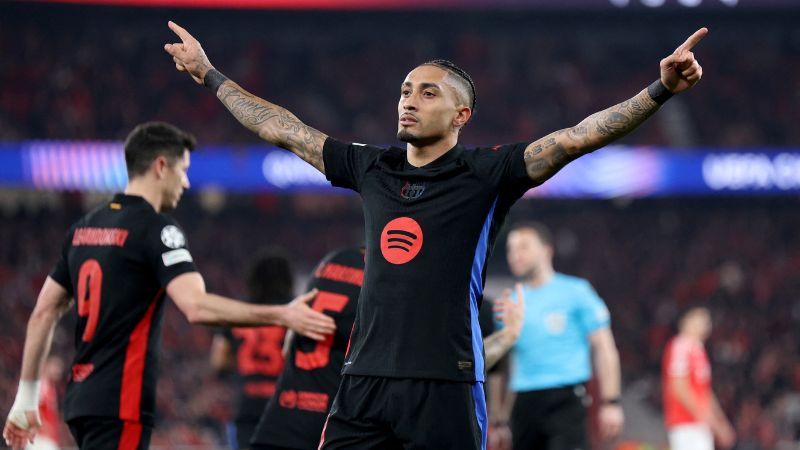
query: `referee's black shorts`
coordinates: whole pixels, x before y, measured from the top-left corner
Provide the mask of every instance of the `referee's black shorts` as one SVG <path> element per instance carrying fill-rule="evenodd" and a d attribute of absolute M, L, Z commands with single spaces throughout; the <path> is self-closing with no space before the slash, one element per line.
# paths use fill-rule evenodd
<path fill-rule="evenodd" d="M 589 399 L 584 384 L 517 393 L 510 421 L 512 434 L 513 450 L 586 450 L 590 448 L 588 437 L 587 410 Z"/>
<path fill-rule="evenodd" d="M 69 429 L 79 449 L 84 450 L 148 450 L 153 427 L 150 425 L 146 425 L 139 422 L 123 421 L 118 418 L 110 417 L 80 417 L 67 421 Z"/>
<path fill-rule="evenodd" d="M 333 403 L 323 431 L 320 449 L 331 450 L 346 449 L 373 450 L 388 450 L 405 448 L 439 450 L 471 450 L 485 449 L 487 422 L 485 396 L 482 382 L 468 383 L 436 380 L 408 379 L 345 375 Z"/>

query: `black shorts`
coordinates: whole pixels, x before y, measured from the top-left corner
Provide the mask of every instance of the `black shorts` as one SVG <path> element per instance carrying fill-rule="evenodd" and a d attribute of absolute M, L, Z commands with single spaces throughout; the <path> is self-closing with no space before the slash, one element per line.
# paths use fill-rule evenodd
<path fill-rule="evenodd" d="M 67 422 L 71 433 L 78 447 L 82 450 L 148 450 L 153 427 L 139 422 L 123 421 L 117 418 L 109 417 L 78 417 Z"/>
<path fill-rule="evenodd" d="M 240 450 L 246 450 L 251 448 L 250 441 L 253 435 L 258 421 L 240 421 L 238 420 L 234 422 L 235 440 L 237 442 L 229 442 L 231 447 Z M 229 436 L 231 439 L 233 436 Z"/>
<path fill-rule="evenodd" d="M 565 387 L 517 393 L 511 417 L 513 450 L 588 450 L 590 447 L 588 439 L 587 418 L 587 408 L 589 399 L 583 384 Z"/>
<path fill-rule="evenodd" d="M 389 378 L 345 375 L 341 383 L 322 433 L 321 449 L 332 450 L 344 449 L 375 450 L 405 449 L 456 450 L 485 449 L 487 424 L 485 395 L 482 382 L 470 383 L 435 380 Z"/>

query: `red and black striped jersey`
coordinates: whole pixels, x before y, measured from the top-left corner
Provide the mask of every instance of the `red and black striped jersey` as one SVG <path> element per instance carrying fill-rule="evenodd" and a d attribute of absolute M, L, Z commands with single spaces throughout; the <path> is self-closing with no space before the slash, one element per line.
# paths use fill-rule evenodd
<path fill-rule="evenodd" d="M 341 380 L 341 370 L 349 345 L 350 334 L 356 312 L 356 308 L 364 273 L 364 253 L 357 248 L 334 251 L 329 254 L 319 263 L 308 286 L 308 291 L 316 287 L 320 291 L 311 304 L 312 309 L 325 313 L 335 320 L 336 332 L 325 340 L 319 342 L 300 336 L 295 337 L 286 356 L 286 366 L 278 381 L 277 389 L 262 416 L 251 442 L 260 444 L 291 448 L 317 448 L 319 437 L 329 409 Z"/>
<path fill-rule="evenodd" d="M 157 375 L 157 356 L 166 286 L 172 279 L 184 273 L 196 271 L 184 234 L 173 219 L 157 212 L 141 197 L 118 194 L 109 202 L 89 213 L 72 226 L 68 233 L 59 259 L 50 275 L 75 298 L 77 318 L 75 333 L 76 353 L 65 398 L 65 420 L 88 416 L 111 417 L 153 424 Z"/>

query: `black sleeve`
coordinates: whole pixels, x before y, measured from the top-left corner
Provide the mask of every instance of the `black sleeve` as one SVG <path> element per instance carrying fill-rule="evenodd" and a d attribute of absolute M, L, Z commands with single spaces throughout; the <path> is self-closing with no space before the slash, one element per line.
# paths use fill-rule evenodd
<path fill-rule="evenodd" d="M 479 312 L 479 321 L 482 337 L 485 338 L 492 334 L 495 330 L 493 307 L 493 303 L 491 299 L 484 297 Z"/>
<path fill-rule="evenodd" d="M 58 259 L 49 276 L 64 288 L 72 297 L 74 294 L 74 290 L 69 272 L 67 257 L 75 227 L 72 227 L 67 234 L 62 244 Z"/>
<path fill-rule="evenodd" d="M 359 144 L 347 143 L 328 137 L 323 145 L 323 158 L 326 176 L 333 186 L 347 188 L 359 192 L 364 174 L 378 155 L 382 149 L 376 147 Z"/>
<path fill-rule="evenodd" d="M 523 154 L 529 143 L 515 143 L 517 144 L 500 145 L 489 148 L 481 148 L 475 149 L 477 170 L 491 185 L 508 194 L 518 197 L 537 185 L 528 175 Z"/>
<path fill-rule="evenodd" d="M 147 258 L 153 266 L 161 286 L 166 287 L 171 280 L 182 274 L 197 271 L 183 231 L 172 218 L 164 215 L 158 215 L 148 230 L 145 243 Z"/>

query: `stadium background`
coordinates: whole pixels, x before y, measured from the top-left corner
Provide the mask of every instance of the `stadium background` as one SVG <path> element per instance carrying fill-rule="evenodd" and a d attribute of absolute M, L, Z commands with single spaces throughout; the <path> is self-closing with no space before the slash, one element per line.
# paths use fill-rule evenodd
<path fill-rule="evenodd" d="M 543 194 L 519 202 L 511 219 L 539 219 L 556 229 L 558 270 L 589 278 L 609 306 L 622 361 L 627 428 L 622 438 L 607 448 L 664 448 L 665 438 L 660 419 L 660 357 L 679 307 L 703 303 L 711 308 L 716 327 L 708 347 L 714 370 L 714 387 L 740 438 L 736 449 L 800 449 L 800 126 L 800 2 L 775 0 L 629 0 L 410 2 L 317 1 L 273 2 L 274 9 L 171 9 L 150 7 L 0 3 L 0 317 L 0 409 L 6 414 L 15 393 L 26 320 L 68 225 L 120 185 L 119 164 L 106 156 L 137 122 L 165 119 L 195 133 L 201 144 L 191 190 L 174 214 L 187 232 L 195 259 L 213 292 L 243 296 L 243 271 L 254 249 L 279 244 L 292 258 L 300 280 L 329 249 L 360 242 L 363 229 L 359 198 L 324 187 L 291 161 L 283 160 L 278 182 L 258 165 L 272 151 L 234 121 L 212 95 L 177 72 L 161 46 L 174 40 L 165 23 L 174 19 L 199 37 L 215 66 L 253 92 L 286 107 L 312 125 L 338 138 L 392 145 L 398 84 L 412 66 L 435 57 L 450 58 L 470 72 L 477 84 L 478 111 L 462 141 L 474 145 L 529 140 L 577 122 L 590 113 L 629 97 L 657 77 L 657 62 L 701 25 L 712 32 L 695 50 L 706 74 L 697 88 L 670 101 L 657 116 L 623 141 L 614 161 L 560 174 L 542 187 Z M 170 306 L 163 329 L 158 423 L 153 448 L 222 449 L 222 423 L 232 416 L 230 380 L 214 376 L 207 362 L 211 331 L 190 325 Z M 489 294 L 511 284 L 500 244 L 489 267 Z M 71 318 L 58 328 L 53 352 L 71 358 Z M 226 163 L 227 176 L 209 169 Z"/>

